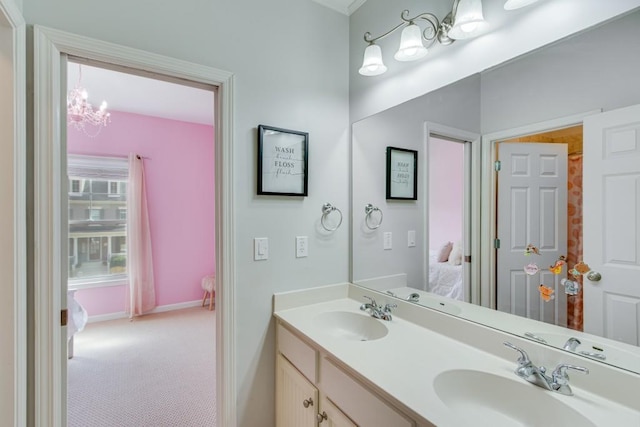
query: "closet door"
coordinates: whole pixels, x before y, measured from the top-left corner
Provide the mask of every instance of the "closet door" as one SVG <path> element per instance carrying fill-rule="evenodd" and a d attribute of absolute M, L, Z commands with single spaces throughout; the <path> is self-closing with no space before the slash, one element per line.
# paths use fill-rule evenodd
<path fill-rule="evenodd" d="M 498 150 L 500 166 L 498 173 L 498 209 L 497 224 L 499 243 L 497 251 L 497 310 L 566 327 L 566 295 L 559 281 L 565 276 L 553 274 L 549 269 L 559 257 L 567 255 L 567 144 L 549 143 L 501 143 Z M 547 302 L 540 297 L 539 288 L 541 284 L 554 289 L 555 299 Z M 525 273 L 524 266 L 534 262 L 540 270 L 532 276 Z M 525 249 L 530 243 L 539 248 L 540 255 L 532 254 L 525 256 Z"/>

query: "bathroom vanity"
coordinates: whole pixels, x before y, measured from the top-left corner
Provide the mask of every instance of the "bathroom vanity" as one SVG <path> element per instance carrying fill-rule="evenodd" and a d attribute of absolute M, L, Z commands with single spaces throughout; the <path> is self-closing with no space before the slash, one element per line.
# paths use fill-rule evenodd
<path fill-rule="evenodd" d="M 640 426 L 639 375 L 546 346 L 442 312 L 395 299 L 352 284 L 331 286 L 274 295 L 274 315 L 276 319 L 276 424 L 280 427 L 329 426 L 459 426 L 463 425 L 488 426 L 542 425 L 547 426 Z M 519 353 L 504 345 L 505 340 L 526 351 L 536 366 L 546 366 L 549 373 L 559 364 L 570 364 L 589 370 L 588 374 L 569 371 L 572 395 L 565 395 L 539 387 L 515 375 Z M 365 295 L 376 299 L 379 305 L 396 304 L 390 320 L 377 319 L 360 308 L 367 301 Z"/>

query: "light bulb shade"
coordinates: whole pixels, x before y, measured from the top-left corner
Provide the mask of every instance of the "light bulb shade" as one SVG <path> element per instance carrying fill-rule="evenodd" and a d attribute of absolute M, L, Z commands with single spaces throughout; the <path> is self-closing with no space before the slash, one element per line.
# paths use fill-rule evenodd
<path fill-rule="evenodd" d="M 507 10 L 513 10 L 521 8 L 537 2 L 539 0 L 507 0 L 505 4 L 504 5 L 504 9 Z"/>
<path fill-rule="evenodd" d="M 386 72 L 387 68 L 384 64 L 382 60 L 381 48 L 377 45 L 371 44 L 365 49 L 363 62 L 362 66 L 359 70 L 359 74 L 366 76 L 374 76 L 382 74 Z"/>
<path fill-rule="evenodd" d="M 394 57 L 397 61 L 413 61 L 422 58 L 427 54 L 427 50 L 424 46 L 422 40 L 422 31 L 418 25 L 412 23 L 403 29 L 401 36 L 401 40 L 399 48 Z"/>
<path fill-rule="evenodd" d="M 457 7 L 454 3 L 454 9 L 455 15 L 453 16 L 452 27 L 448 33 L 448 37 L 455 39 L 465 39 L 477 36 L 485 23 L 483 16 L 482 5 L 481 0 L 457 0 Z"/>

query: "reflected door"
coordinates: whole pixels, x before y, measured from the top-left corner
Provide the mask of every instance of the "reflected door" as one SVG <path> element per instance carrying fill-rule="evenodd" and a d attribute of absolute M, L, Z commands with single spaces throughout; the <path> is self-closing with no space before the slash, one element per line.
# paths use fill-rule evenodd
<path fill-rule="evenodd" d="M 584 259 L 593 271 L 600 273 L 600 280 L 588 275 L 584 283 L 584 331 L 634 345 L 640 345 L 640 125 L 640 105 L 586 117 L 584 123 L 585 148 L 584 157 Z"/>
<path fill-rule="evenodd" d="M 549 268 L 561 256 L 567 256 L 567 144 L 549 143 L 500 143 L 499 150 L 500 169 L 498 173 L 498 222 L 497 226 L 499 242 L 497 253 L 497 304 L 498 310 L 563 326 L 567 323 L 566 295 L 559 282 L 563 276 L 552 273 Z M 541 284 L 554 289 L 554 298 L 546 302 L 541 296 L 539 288 Z M 537 265 L 539 271 L 532 275 L 525 273 L 524 266 L 531 263 Z M 530 243 L 539 248 L 540 254 L 525 255 L 525 250 Z M 566 273 L 565 265 L 562 273 Z"/>

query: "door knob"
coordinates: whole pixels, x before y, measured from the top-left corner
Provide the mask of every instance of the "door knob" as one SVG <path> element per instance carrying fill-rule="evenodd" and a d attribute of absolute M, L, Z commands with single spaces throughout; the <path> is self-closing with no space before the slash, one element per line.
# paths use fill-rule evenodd
<path fill-rule="evenodd" d="M 589 271 L 586 276 L 588 280 L 596 282 L 601 280 L 602 277 L 600 273 L 595 271 Z"/>
<path fill-rule="evenodd" d="M 308 408 L 309 406 L 313 406 L 313 400 L 312 398 L 308 398 L 303 401 L 303 404 L 304 408 Z"/>
<path fill-rule="evenodd" d="M 316 417 L 318 424 L 319 424 L 328 419 L 328 414 L 327 416 L 326 411 L 323 411 L 321 415 L 319 412 L 316 416 Z"/>

